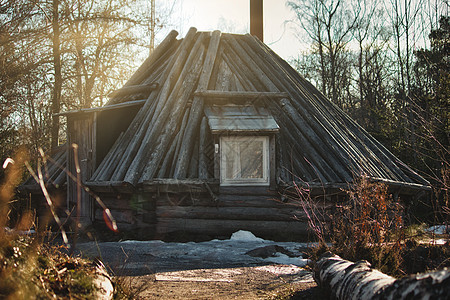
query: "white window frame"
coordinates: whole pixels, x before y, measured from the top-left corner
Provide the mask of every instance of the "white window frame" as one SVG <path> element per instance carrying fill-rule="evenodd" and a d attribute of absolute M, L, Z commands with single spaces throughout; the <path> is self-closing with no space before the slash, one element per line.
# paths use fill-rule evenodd
<path fill-rule="evenodd" d="M 220 136 L 220 180 L 221 186 L 232 186 L 243 185 L 250 186 L 248 185 L 263 186 L 268 186 L 270 183 L 269 156 L 269 136 Z M 226 168 L 227 167 L 224 143 L 228 141 L 248 141 L 250 140 L 255 140 L 263 142 L 263 174 L 262 178 L 253 178 L 231 179 L 226 178 L 227 171 Z"/>

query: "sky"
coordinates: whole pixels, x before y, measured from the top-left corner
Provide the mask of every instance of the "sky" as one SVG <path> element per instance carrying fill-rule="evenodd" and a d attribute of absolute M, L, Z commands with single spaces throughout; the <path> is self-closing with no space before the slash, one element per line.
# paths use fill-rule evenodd
<path fill-rule="evenodd" d="M 174 29 L 179 32 L 179 38 L 184 36 L 190 27 L 195 27 L 200 31 L 208 31 L 219 30 L 223 32 L 241 33 L 242 34 L 248 33 L 250 27 L 249 12 L 250 0 L 176 0 L 173 13 L 167 29 L 171 30 Z M 264 5 L 263 9 L 264 17 L 264 42 L 270 47 L 279 55 L 287 60 L 298 55 L 301 45 L 295 35 L 293 24 L 285 21 L 294 19 L 294 13 L 287 8 L 284 0 L 264 0 Z"/>

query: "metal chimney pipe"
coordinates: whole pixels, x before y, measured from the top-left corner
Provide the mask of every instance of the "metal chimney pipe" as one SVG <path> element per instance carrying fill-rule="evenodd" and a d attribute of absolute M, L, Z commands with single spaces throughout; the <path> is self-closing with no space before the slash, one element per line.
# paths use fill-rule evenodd
<path fill-rule="evenodd" d="M 263 41 L 263 0 L 250 0 L 250 34 L 253 35 L 257 37 L 262 41 Z"/>

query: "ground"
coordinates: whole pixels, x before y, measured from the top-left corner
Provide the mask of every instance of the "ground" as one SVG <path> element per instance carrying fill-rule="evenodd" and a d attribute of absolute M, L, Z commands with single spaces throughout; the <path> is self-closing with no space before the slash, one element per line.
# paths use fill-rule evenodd
<path fill-rule="evenodd" d="M 166 273 L 160 273 L 142 276 L 124 277 L 120 278 L 126 286 L 130 286 L 135 291 L 137 299 L 280 299 L 280 297 L 291 295 L 296 292 L 305 291 L 309 297 L 297 299 L 313 299 L 310 289 L 316 286 L 309 273 L 305 272 L 304 276 L 281 274 L 274 274 L 270 268 L 275 266 L 271 266 L 266 270 L 262 267 L 251 267 L 220 269 L 204 269 Z M 289 268 L 289 266 L 276 266 L 279 268 Z"/>
<path fill-rule="evenodd" d="M 326 299 L 327 297 L 322 290 L 317 287 L 308 268 L 305 250 L 313 244 L 289 242 L 276 242 L 260 239 L 248 232 L 241 231 L 234 234 L 230 239 L 183 243 L 175 242 L 149 241 L 94 242 L 81 243 L 77 245 L 82 254 L 91 258 L 98 257 L 105 263 L 115 277 L 116 281 L 137 299 Z M 402 254 L 406 271 L 413 273 L 448 266 L 449 259 L 450 244 L 440 245 L 440 239 L 422 244 L 406 243 L 406 251 Z"/>
<path fill-rule="evenodd" d="M 121 281 L 121 285 L 139 299 L 265 299 L 279 299 L 283 296 L 291 295 L 298 291 L 306 291 L 301 294 L 297 295 L 298 299 L 314 299 L 315 289 L 310 289 L 316 286 L 311 274 L 305 266 L 308 261 L 302 257 L 307 244 L 290 242 L 275 242 L 259 239 L 247 232 L 239 232 L 227 240 L 214 240 L 205 242 L 167 243 L 160 241 L 129 241 L 96 243 L 92 242 L 79 244 L 79 248 L 84 255 L 91 257 L 99 256 L 116 276 L 116 280 Z M 263 249 L 267 250 L 252 256 L 246 253 L 256 249 Z"/>

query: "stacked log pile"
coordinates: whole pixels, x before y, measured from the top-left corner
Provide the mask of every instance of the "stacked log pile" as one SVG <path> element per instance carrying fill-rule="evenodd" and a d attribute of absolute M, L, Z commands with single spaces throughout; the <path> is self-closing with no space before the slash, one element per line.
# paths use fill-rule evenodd
<path fill-rule="evenodd" d="M 374 300 L 383 299 L 387 300 L 414 299 L 450 299 L 450 270 L 446 269 L 427 273 L 413 275 L 400 279 L 396 279 L 370 267 L 370 263 L 366 261 L 350 262 L 330 253 L 326 253 L 317 263 L 314 274 L 314 278 L 318 285 L 330 292 L 333 299 L 361 299 Z"/>

